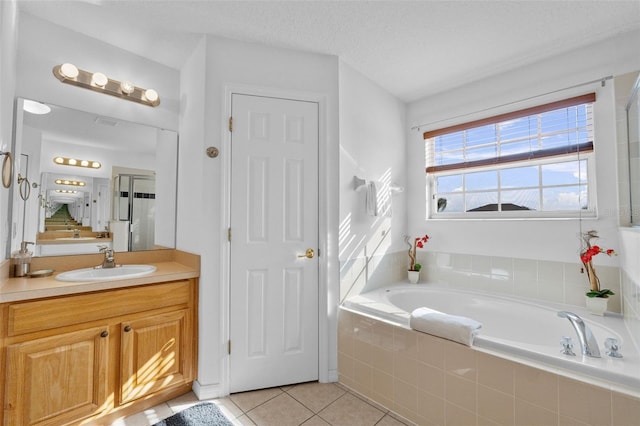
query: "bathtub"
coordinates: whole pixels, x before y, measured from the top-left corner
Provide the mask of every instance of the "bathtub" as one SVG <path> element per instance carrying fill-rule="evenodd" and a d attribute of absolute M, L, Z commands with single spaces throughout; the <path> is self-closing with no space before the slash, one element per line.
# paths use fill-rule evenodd
<path fill-rule="evenodd" d="M 538 304 L 522 299 L 504 297 L 448 288 L 434 284 L 408 284 L 404 283 L 389 286 L 348 298 L 342 305 L 342 309 L 370 316 L 401 327 L 408 328 L 410 312 L 419 307 L 427 307 L 445 313 L 473 318 L 483 324 L 472 348 L 549 371 L 636 396 L 640 396 L 640 354 L 626 328 L 622 316 L 613 314 L 601 317 L 590 314 L 585 309 L 576 306 L 548 303 Z M 602 358 L 582 357 L 577 336 L 569 321 L 557 316 L 557 312 L 563 310 L 571 311 L 582 317 L 597 338 Z M 605 355 L 604 340 L 609 337 L 617 338 L 621 345 L 622 360 Z M 563 335 L 573 337 L 575 357 L 561 354 L 560 340 Z"/>

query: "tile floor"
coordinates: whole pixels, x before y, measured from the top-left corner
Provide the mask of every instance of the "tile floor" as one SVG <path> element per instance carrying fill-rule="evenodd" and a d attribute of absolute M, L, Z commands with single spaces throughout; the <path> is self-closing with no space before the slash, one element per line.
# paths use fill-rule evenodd
<path fill-rule="evenodd" d="M 229 397 L 209 400 L 219 406 L 224 414 L 236 425 L 279 426 L 319 426 L 323 425 L 344 426 L 401 426 L 405 425 L 385 409 L 366 401 L 339 384 L 310 382 L 301 384 L 233 394 Z M 192 392 L 165 403 L 113 423 L 112 426 L 149 426 L 199 402 Z"/>

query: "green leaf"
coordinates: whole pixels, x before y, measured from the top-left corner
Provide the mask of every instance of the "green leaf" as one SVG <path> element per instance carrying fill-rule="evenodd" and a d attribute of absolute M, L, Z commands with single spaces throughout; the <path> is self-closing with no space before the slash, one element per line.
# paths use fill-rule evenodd
<path fill-rule="evenodd" d="M 416 271 L 420 271 L 422 267 L 422 265 L 417 263 L 415 264 L 414 265 L 414 270 Z"/>
<path fill-rule="evenodd" d="M 586 296 L 592 298 L 596 297 L 603 298 L 607 298 L 611 295 L 615 295 L 615 293 L 608 289 L 603 289 L 596 291 L 592 290 L 586 293 Z"/>

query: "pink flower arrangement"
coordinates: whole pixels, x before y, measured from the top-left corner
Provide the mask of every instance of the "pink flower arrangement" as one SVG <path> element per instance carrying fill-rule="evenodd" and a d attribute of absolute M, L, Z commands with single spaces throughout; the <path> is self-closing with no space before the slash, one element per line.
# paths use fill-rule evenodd
<path fill-rule="evenodd" d="M 409 247 L 408 253 L 410 261 L 409 271 L 420 271 L 423 265 L 416 263 L 416 252 L 417 248 L 423 248 L 428 241 L 430 237 L 426 234 L 422 237 L 418 237 L 414 238 L 412 243 L 409 236 L 405 236 L 405 241 Z"/>
<path fill-rule="evenodd" d="M 604 249 L 596 245 L 591 245 L 591 240 L 599 238 L 596 231 L 592 230 L 582 234 L 583 243 L 585 248 L 580 252 L 580 258 L 586 270 L 590 285 L 590 290 L 585 294 L 589 297 L 597 297 L 606 298 L 614 293 L 608 289 L 600 289 L 600 282 L 592 262 L 594 257 L 600 253 L 604 253 L 609 256 L 613 256 L 618 254 L 612 249 Z"/>

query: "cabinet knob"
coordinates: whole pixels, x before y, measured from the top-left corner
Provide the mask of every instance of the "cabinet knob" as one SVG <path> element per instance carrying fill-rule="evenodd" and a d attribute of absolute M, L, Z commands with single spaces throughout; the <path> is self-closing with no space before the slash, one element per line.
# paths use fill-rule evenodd
<path fill-rule="evenodd" d="M 100 335 L 100 337 L 104 338 L 108 337 L 109 334 L 108 331 L 104 330 L 106 331 L 102 331 Z"/>
<path fill-rule="evenodd" d="M 124 331 L 126 332 L 130 332 L 132 328 L 130 327 L 132 326 L 128 325 L 124 327 Z"/>

